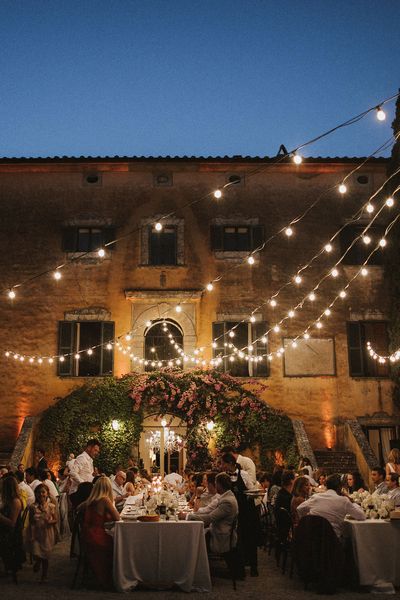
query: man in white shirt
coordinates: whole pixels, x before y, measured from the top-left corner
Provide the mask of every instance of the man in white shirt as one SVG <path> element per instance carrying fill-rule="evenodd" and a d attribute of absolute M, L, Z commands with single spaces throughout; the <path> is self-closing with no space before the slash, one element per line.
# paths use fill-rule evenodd
<path fill-rule="evenodd" d="M 87 442 L 85 450 L 75 459 L 70 472 L 71 486 L 69 492 L 70 495 L 74 494 L 77 490 L 79 484 L 85 482 L 93 482 L 93 459 L 97 457 L 100 451 L 100 442 L 96 439 L 92 439 Z"/>
<path fill-rule="evenodd" d="M 329 476 L 326 481 L 327 491 L 321 493 L 315 494 L 297 507 L 300 518 L 309 514 L 323 517 L 329 521 L 338 538 L 344 537 L 344 520 L 347 514 L 355 520 L 363 521 L 366 517 L 361 507 L 351 501 L 349 497 L 341 495 L 341 489 L 342 487 L 340 475 L 335 474 Z"/>
<path fill-rule="evenodd" d="M 19 488 L 24 492 L 26 496 L 27 506 L 29 506 L 35 502 L 35 497 L 34 493 L 32 489 L 24 480 L 24 474 L 20 471 L 17 470 L 15 473 L 16 480 L 17 478 Z"/>
<path fill-rule="evenodd" d="M 183 480 L 182 476 L 178 473 L 176 472 L 176 468 L 172 468 L 171 472 L 164 477 L 164 481 L 169 484 L 173 486 L 180 486 Z"/>
<path fill-rule="evenodd" d="M 400 506 L 400 497 L 399 476 L 397 473 L 390 473 L 386 478 L 386 482 L 388 490 L 388 497 L 393 501 L 395 506 Z"/>
<path fill-rule="evenodd" d="M 41 484 L 41 482 L 38 478 L 36 470 L 34 467 L 29 467 L 25 472 L 25 478 L 28 485 L 29 485 L 33 492 L 37 486 Z"/>
<path fill-rule="evenodd" d="M 386 475 L 386 470 L 381 467 L 376 467 L 371 470 L 371 479 L 374 485 L 372 492 L 374 494 L 380 495 L 388 493 L 388 488 L 385 481 Z"/>
<path fill-rule="evenodd" d="M 224 454 L 228 453 L 232 455 L 235 459 L 236 463 L 239 464 L 242 470 L 243 471 L 247 472 L 252 487 L 255 486 L 257 481 L 256 476 L 256 467 L 254 462 L 251 458 L 244 456 L 239 453 L 237 449 L 235 449 L 231 446 L 227 446 L 223 448 L 222 453 Z"/>
<path fill-rule="evenodd" d="M 124 486 L 126 482 L 126 473 L 122 471 L 118 471 L 115 476 L 111 483 L 114 500 L 117 510 L 121 510 L 125 502 L 125 501 L 129 494 L 124 492 Z"/>

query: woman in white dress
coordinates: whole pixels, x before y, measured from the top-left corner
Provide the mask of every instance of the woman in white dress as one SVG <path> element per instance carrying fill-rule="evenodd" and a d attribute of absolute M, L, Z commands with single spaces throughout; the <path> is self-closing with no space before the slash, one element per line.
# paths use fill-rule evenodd
<path fill-rule="evenodd" d="M 388 456 L 388 461 L 386 465 L 386 474 L 388 477 L 391 473 L 395 473 L 399 475 L 400 475 L 400 450 L 397 448 L 393 448 L 390 452 Z"/>

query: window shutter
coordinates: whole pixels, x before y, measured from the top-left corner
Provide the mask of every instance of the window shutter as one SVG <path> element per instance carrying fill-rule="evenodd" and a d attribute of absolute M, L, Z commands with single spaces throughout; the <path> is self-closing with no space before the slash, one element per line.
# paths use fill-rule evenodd
<path fill-rule="evenodd" d="M 74 322 L 62 321 L 59 324 L 59 339 L 58 354 L 66 356 L 63 362 L 58 361 L 58 376 L 69 376 L 73 375 L 73 359 L 72 354 L 74 350 L 75 324 Z"/>
<path fill-rule="evenodd" d="M 264 226 L 260 225 L 256 225 L 252 227 L 252 245 L 251 250 L 255 250 L 255 249 L 260 247 L 264 242 L 265 241 L 264 230 Z"/>
<path fill-rule="evenodd" d="M 62 229 L 62 251 L 67 252 L 75 252 L 77 249 L 77 227 L 67 227 Z"/>
<path fill-rule="evenodd" d="M 105 375 L 113 373 L 113 357 L 114 359 L 113 349 L 108 351 L 105 345 L 114 339 L 114 322 L 102 322 L 102 353 L 101 374 Z"/>
<path fill-rule="evenodd" d="M 349 365 L 349 372 L 351 376 L 364 376 L 363 356 L 362 347 L 361 331 L 359 322 L 349 322 L 347 325 L 348 349 Z"/>
<path fill-rule="evenodd" d="M 223 249 L 223 243 L 222 239 L 223 235 L 223 226 L 219 225 L 211 225 L 210 231 L 211 239 L 211 249 L 214 251 L 222 251 Z"/>
<path fill-rule="evenodd" d="M 104 245 L 116 239 L 116 232 L 115 228 L 111 227 L 106 227 L 108 228 L 103 229 L 102 234 L 103 245 Z M 106 248 L 109 250 L 114 250 L 116 247 L 116 243 L 111 245 Z"/>

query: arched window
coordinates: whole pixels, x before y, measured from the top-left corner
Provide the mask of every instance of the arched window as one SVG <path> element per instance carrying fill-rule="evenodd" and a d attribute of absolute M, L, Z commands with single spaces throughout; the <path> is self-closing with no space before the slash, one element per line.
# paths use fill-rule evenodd
<path fill-rule="evenodd" d="M 145 349 L 144 354 L 145 360 L 149 361 L 145 367 L 146 371 L 150 371 L 160 368 L 157 363 L 161 361 L 166 361 L 173 360 L 179 358 L 177 350 L 170 340 L 173 339 L 178 344 L 180 348 L 183 348 L 183 332 L 177 323 L 171 320 L 161 320 L 153 321 L 152 325 L 145 331 Z M 156 363 L 154 366 L 150 363 Z M 165 362 L 162 365 L 166 366 Z"/>

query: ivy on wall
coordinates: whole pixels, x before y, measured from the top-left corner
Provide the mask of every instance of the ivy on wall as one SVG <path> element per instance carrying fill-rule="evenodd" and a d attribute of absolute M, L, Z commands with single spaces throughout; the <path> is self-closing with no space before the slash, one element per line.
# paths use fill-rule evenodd
<path fill-rule="evenodd" d="M 273 409 L 259 399 L 256 393 L 265 390 L 265 386 L 253 380 L 243 385 L 241 381 L 218 371 L 189 371 L 164 370 L 149 373 L 133 374 L 120 378 L 108 378 L 94 381 L 75 390 L 44 412 L 40 421 L 38 431 L 39 443 L 45 447 L 50 457 L 65 459 L 69 452 L 79 453 L 89 437 L 98 437 L 102 445 L 102 451 L 98 463 L 107 472 L 111 472 L 117 464 L 126 464 L 134 445 L 139 442 L 144 417 L 149 414 L 171 414 L 183 420 L 188 428 L 186 444 L 189 464 L 196 470 L 207 468 L 211 463 L 210 440 L 219 448 L 227 444 L 243 444 L 258 450 L 261 466 L 266 467 L 273 461 L 275 452 L 281 453 L 290 460 L 294 458 L 294 433 L 290 419 L 279 411 Z M 206 428 L 207 421 L 213 421 L 215 425 L 212 432 Z M 114 419 L 119 421 L 119 429 L 114 431 L 111 424 Z"/>

